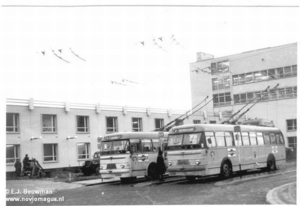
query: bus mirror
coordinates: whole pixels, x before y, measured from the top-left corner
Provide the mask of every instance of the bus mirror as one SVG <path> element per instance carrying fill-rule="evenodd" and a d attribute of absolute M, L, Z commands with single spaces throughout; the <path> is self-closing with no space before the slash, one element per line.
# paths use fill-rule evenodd
<path fill-rule="evenodd" d="M 209 144 L 212 144 L 211 138 L 208 138 L 207 140 Z"/>

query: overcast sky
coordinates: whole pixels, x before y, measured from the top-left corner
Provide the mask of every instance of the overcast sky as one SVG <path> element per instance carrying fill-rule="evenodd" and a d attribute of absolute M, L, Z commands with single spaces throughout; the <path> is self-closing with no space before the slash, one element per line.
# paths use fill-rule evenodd
<path fill-rule="evenodd" d="M 3 53 L 4 67 L 4 85 L 1 89 L 5 94 L 5 98 L 33 98 L 37 100 L 64 101 L 80 103 L 94 103 L 159 108 L 167 108 L 187 110 L 191 108 L 191 100 L 189 76 L 189 63 L 196 61 L 196 52 L 203 52 L 211 54 L 217 57 L 258 49 L 297 42 L 299 34 L 299 14 L 299 8 L 280 8 L 268 7 L 264 8 L 188 7 L 80 7 L 74 8 L 2 7 L 2 31 L 4 31 Z"/>

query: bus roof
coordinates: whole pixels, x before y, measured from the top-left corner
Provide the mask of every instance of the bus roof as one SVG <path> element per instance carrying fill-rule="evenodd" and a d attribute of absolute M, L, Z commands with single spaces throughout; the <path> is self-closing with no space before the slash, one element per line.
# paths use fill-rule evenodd
<path fill-rule="evenodd" d="M 109 140 L 122 139 L 143 138 L 157 138 L 162 137 L 158 135 L 164 133 L 163 137 L 167 137 L 168 136 L 168 132 L 119 132 L 110 134 L 104 136 L 103 141 Z M 112 138 L 115 137 L 117 138 Z"/>
<path fill-rule="evenodd" d="M 216 124 L 186 124 L 188 125 L 183 125 L 175 127 L 174 127 L 170 130 L 170 134 L 178 133 L 182 133 L 179 131 L 182 130 L 182 132 L 187 132 L 214 131 L 234 131 L 235 126 L 236 127 L 239 127 L 242 132 L 245 131 L 262 131 L 260 132 L 269 131 L 280 131 L 278 128 L 272 127 L 250 126 L 252 125 L 236 125 Z"/>

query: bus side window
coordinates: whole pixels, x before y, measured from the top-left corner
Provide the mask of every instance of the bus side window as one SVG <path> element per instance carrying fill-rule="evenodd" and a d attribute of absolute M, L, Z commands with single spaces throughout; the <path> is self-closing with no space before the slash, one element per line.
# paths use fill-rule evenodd
<path fill-rule="evenodd" d="M 276 140 L 275 135 L 274 133 L 270 133 L 270 136 L 271 144 L 276 144 Z"/>
<path fill-rule="evenodd" d="M 249 136 L 248 132 L 242 132 L 242 137 L 243 145 L 245 146 L 250 145 L 249 138 Z"/>
<path fill-rule="evenodd" d="M 220 147 L 225 146 L 225 143 L 224 132 L 215 132 L 216 139 L 217 143 L 217 146 Z"/>
<path fill-rule="evenodd" d="M 275 133 L 276 140 L 278 145 L 279 144 L 283 144 L 283 142 L 281 138 L 281 135 L 277 133 L 276 135 Z"/>
<path fill-rule="evenodd" d="M 262 132 L 258 132 L 256 133 L 257 135 L 257 139 L 258 145 L 264 145 L 264 141 Z"/>
<path fill-rule="evenodd" d="M 141 143 L 139 139 L 131 139 L 130 142 L 131 147 L 130 145 L 130 151 L 133 153 L 142 152 L 142 148 Z"/>
<path fill-rule="evenodd" d="M 242 140 L 239 132 L 235 132 L 234 134 L 235 136 L 234 141 L 235 139 L 235 145 L 238 146 L 242 146 Z"/>
<path fill-rule="evenodd" d="M 155 152 L 159 150 L 159 140 L 157 139 L 152 139 L 153 147 L 153 151 Z"/>
<path fill-rule="evenodd" d="M 225 134 L 226 146 L 233 146 L 234 144 L 233 136 L 232 132 L 225 132 Z"/>
<path fill-rule="evenodd" d="M 214 134 L 213 132 L 205 132 L 206 139 L 206 143 L 208 147 L 216 147 L 216 143 L 215 139 Z"/>
<path fill-rule="evenodd" d="M 268 133 L 264 133 L 264 141 L 266 145 L 269 145 L 270 143 L 270 137 Z"/>
<path fill-rule="evenodd" d="M 249 135 L 250 135 L 250 139 L 251 145 L 257 145 L 256 134 L 255 132 L 250 132 Z"/>
<path fill-rule="evenodd" d="M 152 146 L 151 139 L 142 139 L 142 144 L 143 152 L 152 152 L 153 150 L 152 151 Z"/>
<path fill-rule="evenodd" d="M 284 139 L 282 133 L 278 134 L 280 135 L 280 139 L 282 144 L 284 144 Z"/>

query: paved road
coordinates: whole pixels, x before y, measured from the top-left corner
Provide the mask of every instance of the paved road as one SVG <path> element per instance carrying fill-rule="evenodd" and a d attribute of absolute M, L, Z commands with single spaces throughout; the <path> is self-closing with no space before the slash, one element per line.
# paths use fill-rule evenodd
<path fill-rule="evenodd" d="M 266 204 L 266 194 L 271 189 L 290 182 L 296 181 L 296 171 L 288 174 L 267 177 L 239 183 L 220 186 L 216 186 L 217 179 L 213 178 L 205 181 L 197 181 L 193 183 L 187 182 L 172 183 L 156 185 L 150 185 L 142 187 L 136 187 L 132 184 L 122 184 L 116 183 L 112 184 L 98 185 L 67 190 L 64 190 L 46 197 L 59 197 L 64 196 L 64 202 L 59 202 L 59 205 L 139 205 L 162 204 L 247 204 Z M 50 204 L 48 203 L 35 202 L 33 205 Z M 6 205 L 20 205 L 15 203 L 10 202 Z M 57 202 L 53 202 L 49 205 L 57 205 Z"/>

